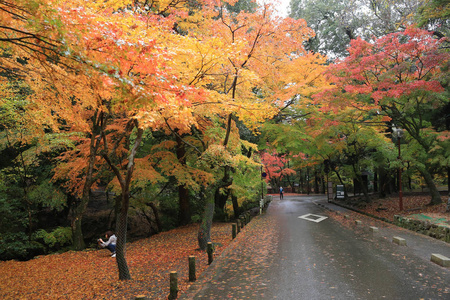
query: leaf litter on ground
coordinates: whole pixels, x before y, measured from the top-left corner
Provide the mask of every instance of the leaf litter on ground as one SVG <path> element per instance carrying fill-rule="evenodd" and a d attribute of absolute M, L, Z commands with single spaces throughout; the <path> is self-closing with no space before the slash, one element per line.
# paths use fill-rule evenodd
<path fill-rule="evenodd" d="M 206 269 L 208 260 L 206 252 L 199 250 L 197 240 L 198 224 L 193 224 L 157 234 L 151 237 L 127 244 L 126 256 L 132 279 L 125 281 L 119 281 L 116 261 L 106 249 L 97 250 L 91 249 L 79 252 L 71 251 L 60 254 L 54 254 L 37 257 L 28 261 L 6 261 L 0 262 L 0 299 L 133 299 L 138 295 L 144 295 L 150 299 L 167 299 L 169 292 L 169 275 L 171 271 L 178 271 L 178 285 L 179 293 L 184 292 L 190 285 L 188 278 L 188 257 L 193 254 L 196 258 L 196 269 L 197 277 Z M 211 236 L 215 246 L 215 256 L 219 256 L 231 241 L 231 223 L 215 223 L 211 230 Z"/>

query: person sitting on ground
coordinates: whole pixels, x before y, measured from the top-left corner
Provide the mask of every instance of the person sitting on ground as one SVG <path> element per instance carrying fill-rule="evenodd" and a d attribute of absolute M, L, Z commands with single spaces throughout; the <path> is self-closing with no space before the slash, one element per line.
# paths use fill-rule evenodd
<path fill-rule="evenodd" d="M 105 248 L 109 249 L 112 252 L 111 257 L 115 257 L 116 255 L 116 245 L 117 239 L 115 235 L 112 231 L 107 231 L 105 234 L 105 238 L 108 240 L 105 242 L 101 239 L 98 240 L 99 246 Z"/>

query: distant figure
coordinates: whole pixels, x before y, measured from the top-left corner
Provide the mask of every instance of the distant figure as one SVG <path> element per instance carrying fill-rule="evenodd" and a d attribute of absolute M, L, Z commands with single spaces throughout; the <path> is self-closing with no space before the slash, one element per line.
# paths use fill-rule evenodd
<path fill-rule="evenodd" d="M 111 257 L 116 257 L 116 245 L 117 239 L 115 235 L 112 231 L 108 231 L 105 233 L 105 237 L 107 240 L 105 243 L 102 239 L 98 239 L 98 243 L 100 247 L 106 248 L 112 252 Z"/>
<path fill-rule="evenodd" d="M 280 191 L 280 199 L 283 199 L 283 187 L 280 186 L 279 193 Z"/>

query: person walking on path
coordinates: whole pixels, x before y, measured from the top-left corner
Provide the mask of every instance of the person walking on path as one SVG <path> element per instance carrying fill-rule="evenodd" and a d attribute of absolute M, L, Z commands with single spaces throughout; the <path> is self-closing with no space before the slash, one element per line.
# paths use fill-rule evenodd
<path fill-rule="evenodd" d="M 279 193 L 280 191 L 280 199 L 283 199 L 283 187 L 280 186 Z"/>

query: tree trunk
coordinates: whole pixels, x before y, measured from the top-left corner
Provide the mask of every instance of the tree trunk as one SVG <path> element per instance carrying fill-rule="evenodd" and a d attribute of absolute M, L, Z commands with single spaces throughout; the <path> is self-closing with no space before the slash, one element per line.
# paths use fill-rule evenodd
<path fill-rule="evenodd" d="M 303 182 L 304 182 L 302 174 L 302 172 L 300 169 L 299 174 L 299 179 L 300 193 L 302 193 L 303 195 L 304 191 L 304 186 Z"/>
<path fill-rule="evenodd" d="M 368 193 L 368 189 L 367 186 L 364 181 L 361 175 L 357 175 L 356 177 L 356 181 L 359 186 L 359 190 L 363 192 L 364 198 L 368 203 L 370 200 Z"/>
<path fill-rule="evenodd" d="M 447 173 L 448 189 L 448 193 L 447 208 L 447 212 L 450 212 L 450 167 L 447 167 Z"/>
<path fill-rule="evenodd" d="M 122 193 L 122 203 L 119 215 L 117 222 L 116 233 L 117 237 L 116 252 L 116 259 L 119 271 L 119 280 L 127 280 L 131 279 L 131 277 L 125 256 L 126 254 L 126 242 L 127 226 L 127 222 L 129 203 L 129 193 L 130 192 L 126 191 Z"/>
<path fill-rule="evenodd" d="M 310 193 L 310 184 L 309 171 L 309 167 L 307 167 L 306 179 L 307 191 L 307 195 L 311 194 Z"/>
<path fill-rule="evenodd" d="M 189 191 L 185 186 L 181 185 L 178 186 L 179 207 L 178 221 L 179 225 L 186 225 L 190 223 L 191 219 L 190 205 L 189 196 Z"/>
<path fill-rule="evenodd" d="M 327 187 L 326 189 L 327 183 L 325 179 L 325 176 L 323 175 L 321 175 L 322 190 L 322 194 L 326 194 L 327 192 Z"/>
<path fill-rule="evenodd" d="M 319 194 L 319 180 L 317 170 L 314 170 L 314 192 L 315 194 Z"/>
<path fill-rule="evenodd" d="M 378 192 L 378 174 L 376 170 L 374 173 L 374 188 L 373 192 L 375 193 Z"/>
<path fill-rule="evenodd" d="M 383 167 L 380 167 L 379 170 L 379 197 L 381 198 L 385 198 L 389 192 L 389 194 L 390 194 L 388 178 L 386 171 Z"/>
<path fill-rule="evenodd" d="M 85 244 L 83 235 L 82 230 L 82 217 L 87 206 L 88 200 L 83 199 L 84 197 L 81 199 L 81 203 L 76 207 L 74 217 L 71 223 L 72 233 L 72 237 L 74 249 L 79 251 L 82 250 L 86 247 Z"/>
<path fill-rule="evenodd" d="M 203 219 L 202 217 L 202 222 L 199 229 L 198 236 L 198 240 L 199 248 L 202 250 L 206 250 L 208 241 L 209 242 L 211 242 L 211 228 L 214 214 L 214 210 L 215 206 L 213 199 L 206 199 L 205 209 Z"/>
<path fill-rule="evenodd" d="M 232 200 L 234 214 L 234 218 L 237 219 L 238 219 L 240 214 L 240 210 L 238 202 L 238 200 L 237 196 L 233 195 L 231 196 Z"/>
<path fill-rule="evenodd" d="M 226 202 L 231 192 L 229 188 L 228 187 L 233 183 L 231 178 L 230 175 L 231 170 L 230 167 L 226 166 L 224 168 L 224 175 L 222 179 L 220 184 L 218 184 L 214 195 L 216 208 L 222 213 L 226 204 Z M 220 189 L 225 189 L 225 191 L 221 193 Z"/>
<path fill-rule="evenodd" d="M 162 227 L 161 221 L 160 219 L 158 210 L 155 204 L 150 202 L 149 204 L 148 202 L 148 206 L 150 206 L 152 210 L 155 217 L 155 220 L 157 228 L 157 232 L 159 233 L 161 231 Z"/>
<path fill-rule="evenodd" d="M 98 150 L 102 141 L 96 138 L 98 134 L 104 125 L 104 117 L 103 113 L 97 111 L 94 116 L 93 123 L 93 127 L 90 139 L 90 147 L 88 160 L 88 164 L 86 172 L 86 178 L 83 189 L 82 195 L 79 203 L 74 210 L 74 215 L 71 224 L 73 240 L 73 245 L 76 250 L 82 250 L 85 248 L 85 244 L 83 235 L 82 230 L 82 218 L 87 208 L 90 198 L 91 189 L 94 182 L 94 170 L 95 162 Z"/>
<path fill-rule="evenodd" d="M 434 205 L 441 204 L 442 200 L 439 192 L 433 180 L 432 176 L 428 171 L 426 168 L 419 170 L 423 177 L 426 183 L 430 193 L 431 197 L 431 199 L 428 205 Z"/>
<path fill-rule="evenodd" d="M 117 242 L 116 247 L 116 259 L 119 271 L 119 280 L 129 280 L 131 277 L 125 256 L 126 252 L 125 245 L 126 247 L 127 221 L 129 206 L 131 181 L 134 169 L 136 153 L 142 140 L 143 134 L 143 129 L 139 128 L 137 120 L 131 120 L 129 124 L 126 125 L 130 135 L 134 125 L 137 129 L 136 139 L 128 157 L 128 162 L 126 166 L 126 171 L 124 175 L 122 175 L 121 171 L 111 160 L 108 154 L 106 146 L 106 137 L 105 133 L 102 134 L 105 141 L 105 151 L 102 155 L 115 174 L 120 184 L 122 197 L 121 205 L 116 227 Z"/>
<path fill-rule="evenodd" d="M 178 187 L 179 206 L 178 221 L 179 225 L 186 225 L 190 223 L 191 219 L 189 192 L 187 188 L 183 185 L 181 183 Z M 186 152 L 185 145 L 180 137 L 176 134 L 176 139 L 177 143 L 176 152 L 177 158 L 180 163 L 183 167 L 186 167 Z"/>

